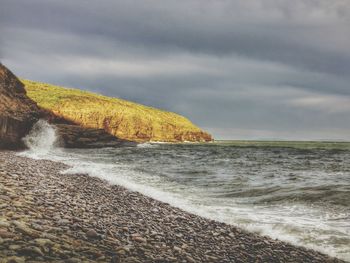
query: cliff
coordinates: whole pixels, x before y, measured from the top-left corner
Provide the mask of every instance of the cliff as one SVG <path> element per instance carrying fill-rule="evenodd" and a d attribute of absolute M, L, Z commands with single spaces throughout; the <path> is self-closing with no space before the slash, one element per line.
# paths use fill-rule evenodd
<path fill-rule="evenodd" d="M 133 143 L 118 138 L 107 133 L 104 129 L 84 128 L 61 117 L 56 116 L 49 111 L 41 108 L 32 100 L 27 95 L 23 84 L 13 73 L 0 63 L 0 149 L 21 149 L 25 148 L 22 138 L 28 134 L 34 124 L 41 118 L 45 119 L 54 124 L 58 133 L 59 139 L 61 146 L 79 148 L 90 148 L 116 146 L 133 145 Z"/>
<path fill-rule="evenodd" d="M 29 132 L 32 126 L 44 113 L 44 112 L 40 110 L 36 103 L 28 98 L 25 91 L 24 86 L 13 73 L 0 63 L 0 148 L 15 149 L 23 147 L 23 143 L 21 139 L 24 136 Z"/>
<path fill-rule="evenodd" d="M 160 110 L 124 100 L 116 98 L 111 98 L 96 94 L 74 89 L 69 89 L 48 84 L 26 80 L 22 80 L 28 95 L 31 99 L 38 103 L 39 106 L 50 111 L 58 117 L 79 125 L 84 128 L 103 129 L 108 133 L 121 139 L 139 142 L 154 141 L 175 142 L 192 141 L 190 142 L 212 141 L 212 136 L 201 130 L 184 117 L 177 114 Z"/>

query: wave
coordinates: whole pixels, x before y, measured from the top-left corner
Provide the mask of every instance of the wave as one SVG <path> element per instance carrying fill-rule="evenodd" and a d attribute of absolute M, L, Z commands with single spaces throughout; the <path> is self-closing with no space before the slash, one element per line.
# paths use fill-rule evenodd
<path fill-rule="evenodd" d="M 29 151 L 23 153 L 33 158 L 39 158 L 45 156 L 52 151 L 57 147 L 59 142 L 56 130 L 54 126 L 49 124 L 47 121 L 41 119 L 33 125 L 33 127 L 27 136 L 23 140 L 26 146 L 28 147 Z"/>
<path fill-rule="evenodd" d="M 23 153 L 28 157 L 46 159 L 63 162 L 71 167 L 61 173 L 70 174 L 87 174 L 127 188 L 201 216 L 234 225 L 275 238 L 318 250 L 348 260 L 350 259 L 350 251 L 346 244 L 350 242 L 350 232 L 348 203 L 349 197 L 349 188 L 344 188 L 345 183 L 332 187 L 328 172 L 317 173 L 320 186 L 314 183 L 315 178 L 302 173 L 297 184 L 288 180 L 288 172 L 284 173 L 274 161 L 274 154 L 270 159 L 268 151 L 245 149 L 212 148 L 214 146 L 178 145 L 165 145 L 145 143 L 132 148 L 74 149 L 58 149 L 58 140 L 54 127 L 44 121 L 39 121 L 25 140 L 29 150 Z M 298 155 L 293 152 L 292 158 L 284 157 L 282 166 L 287 164 L 295 170 Z M 262 175 L 261 170 L 268 166 L 277 178 Z M 313 205 L 320 198 L 324 205 Z M 345 241 L 336 241 L 343 237 Z M 241 203 L 242 199 L 249 201 Z M 310 167 L 309 165 L 297 169 Z M 337 178 L 339 180 L 347 174 Z M 305 182 L 310 185 L 305 187 Z M 264 162 L 263 166 L 258 162 Z"/>
<path fill-rule="evenodd" d="M 137 144 L 137 147 L 140 148 L 155 148 L 160 147 L 158 146 L 162 143 L 150 143 L 146 142 L 148 143 L 143 143 Z"/>
<path fill-rule="evenodd" d="M 194 187 L 190 187 L 185 191 L 176 183 L 171 183 L 160 176 L 156 175 L 151 175 L 144 172 L 140 173 L 136 172 L 132 166 L 115 163 L 97 163 L 93 161 L 78 161 L 72 160 L 64 163 L 75 166 L 63 172 L 63 173 L 72 175 L 77 174 L 85 174 L 105 180 L 112 184 L 120 185 L 132 191 L 136 191 L 140 193 L 197 215 L 229 224 L 235 225 L 253 232 L 279 239 L 296 245 L 300 245 L 346 259 L 349 257 L 347 249 L 343 254 L 339 251 L 345 248 L 340 246 L 338 248 L 330 242 L 338 236 L 348 236 L 347 232 L 337 226 L 346 224 L 349 216 L 347 212 L 333 214 L 317 208 L 313 208 L 306 205 L 286 203 L 282 204 L 259 206 L 254 206 L 236 203 L 230 198 L 219 198 L 214 201 L 206 198 L 202 191 L 200 191 Z M 327 221 L 337 221 L 337 225 L 328 225 Z"/>

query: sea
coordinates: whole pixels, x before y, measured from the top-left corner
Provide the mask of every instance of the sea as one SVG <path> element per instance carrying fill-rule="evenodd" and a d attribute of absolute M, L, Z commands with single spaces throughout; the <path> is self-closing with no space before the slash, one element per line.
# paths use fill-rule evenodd
<path fill-rule="evenodd" d="M 146 143 L 133 147 L 90 149 L 64 149 L 57 146 L 57 137 L 54 127 L 43 121 L 39 121 L 31 133 L 24 139 L 29 149 L 19 155 L 37 159 L 45 159 L 63 162 L 71 167 L 61 173 L 68 174 L 84 173 L 127 188 L 201 216 L 237 226 L 241 228 L 300 246 L 311 248 L 350 262 L 350 143 L 344 142 L 230 141 L 218 141 L 210 143 L 186 143 L 178 144 L 156 143 Z"/>

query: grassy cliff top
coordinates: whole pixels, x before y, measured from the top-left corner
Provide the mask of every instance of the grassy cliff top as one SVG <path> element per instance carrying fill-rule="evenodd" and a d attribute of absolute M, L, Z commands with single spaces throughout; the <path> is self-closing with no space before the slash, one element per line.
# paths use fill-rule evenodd
<path fill-rule="evenodd" d="M 76 89 L 67 88 L 44 83 L 27 80 L 22 79 L 28 96 L 42 107 L 70 120 L 77 121 L 77 115 L 82 115 L 86 117 L 83 122 L 88 123 L 86 115 L 90 117 L 99 115 L 97 122 L 101 125 L 101 116 L 103 116 L 104 120 L 118 117 L 119 126 L 131 126 L 136 127 L 136 134 L 138 128 L 147 122 L 147 136 L 156 137 L 149 140 L 160 140 L 164 135 L 156 135 L 158 130 L 162 130 L 162 133 L 165 134 L 165 130 L 175 126 L 177 135 L 187 133 L 202 133 L 201 129 L 196 126 L 186 118 L 178 114 L 146 106 L 118 98 L 112 98 L 89 92 Z M 119 134 L 116 131 L 112 134 L 123 137 L 123 134 Z M 128 133 L 125 127 L 123 132 Z M 93 126 L 90 122 L 88 126 Z M 124 137 L 127 138 L 126 134 Z"/>

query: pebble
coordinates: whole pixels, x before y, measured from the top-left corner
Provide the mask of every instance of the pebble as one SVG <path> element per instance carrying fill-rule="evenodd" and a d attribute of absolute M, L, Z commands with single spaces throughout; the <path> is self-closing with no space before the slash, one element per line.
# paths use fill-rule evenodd
<path fill-rule="evenodd" d="M 137 242 L 143 242 L 143 243 L 148 241 L 146 239 L 139 236 L 135 236 L 137 237 L 133 237 L 133 240 Z"/>
<path fill-rule="evenodd" d="M 14 221 L 13 222 L 13 223 L 18 231 L 24 234 L 31 236 L 38 236 L 38 233 L 28 227 L 24 222 Z"/>
<path fill-rule="evenodd" d="M 8 228 L 10 225 L 11 224 L 6 221 L 1 221 L 0 219 L 0 228 Z"/>
<path fill-rule="evenodd" d="M 25 258 L 23 257 L 11 256 L 13 257 L 9 257 L 5 259 L 4 260 L 3 262 L 6 263 L 25 263 Z M 2 261 L 0 261 L 1 263 L 2 263 Z"/>
<path fill-rule="evenodd" d="M 94 230 L 93 229 L 89 229 L 86 233 L 86 236 L 90 238 L 99 238 L 99 234 Z"/>
<path fill-rule="evenodd" d="M 58 224 L 61 225 L 66 225 L 70 223 L 70 221 L 66 219 L 60 219 L 59 221 L 58 219 Z"/>
<path fill-rule="evenodd" d="M 10 245 L 9 248 L 11 250 L 17 250 L 21 248 L 21 246 L 17 245 Z"/>
<path fill-rule="evenodd" d="M 42 256 L 44 255 L 42 251 L 41 252 L 40 248 L 33 246 L 29 247 L 25 247 L 21 249 L 21 253 L 32 256 Z"/>
<path fill-rule="evenodd" d="M 70 258 L 66 260 L 66 263 L 79 263 L 82 261 L 78 258 Z"/>
<path fill-rule="evenodd" d="M 15 234 L 12 233 L 6 230 L 4 230 L 0 229 L 0 237 L 5 239 L 7 238 L 11 238 L 15 237 Z"/>
<path fill-rule="evenodd" d="M 49 239 L 37 238 L 39 239 L 35 239 L 34 241 L 37 245 L 41 247 L 52 246 L 54 243 Z"/>
<path fill-rule="evenodd" d="M 249 233 L 232 226 L 199 217 L 144 196 L 136 192 L 131 192 L 119 186 L 108 184 L 104 181 L 81 174 L 77 175 L 67 175 L 59 173 L 68 167 L 64 164 L 41 160 L 33 160 L 15 155 L 13 152 L 0 151 L 0 263 L 45 262 L 69 263 L 108 262 L 114 263 L 129 262 L 139 263 L 148 262 L 175 262 L 188 263 L 205 262 L 236 263 L 251 262 L 285 262 L 340 263 L 341 261 L 317 252 Z"/>

